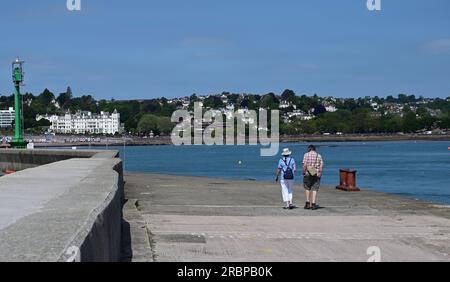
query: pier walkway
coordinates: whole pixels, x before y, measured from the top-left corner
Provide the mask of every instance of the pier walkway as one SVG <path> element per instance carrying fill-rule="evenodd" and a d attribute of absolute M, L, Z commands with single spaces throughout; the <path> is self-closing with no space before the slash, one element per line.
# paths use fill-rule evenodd
<path fill-rule="evenodd" d="M 200 261 L 204 262 L 251 261 L 354 261 L 365 262 L 372 256 L 367 253 L 370 247 L 380 248 L 382 261 L 450 261 L 450 211 L 449 207 L 368 191 L 353 193 L 338 191 L 330 187 L 325 187 L 321 190 L 319 202 L 321 209 L 314 211 L 303 209 L 304 201 L 303 189 L 297 184 L 295 198 L 300 209 L 283 211 L 279 184 L 271 183 L 160 175 L 126 173 L 125 196 L 128 200 L 124 210 L 124 218 L 128 222 L 131 247 L 125 254 L 125 259 L 135 261 Z"/>

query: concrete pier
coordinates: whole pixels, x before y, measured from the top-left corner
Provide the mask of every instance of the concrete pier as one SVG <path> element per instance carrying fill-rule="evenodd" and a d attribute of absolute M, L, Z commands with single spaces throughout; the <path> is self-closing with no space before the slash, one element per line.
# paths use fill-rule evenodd
<path fill-rule="evenodd" d="M 123 200 L 123 181 L 122 164 L 117 151 L 49 151 L 44 150 L 28 151 L 7 150 L 0 152 L 1 166 L 10 169 L 21 168 L 25 170 L 0 177 L 0 262 L 46 261 L 118 261 L 120 257 L 122 208 Z"/>
<path fill-rule="evenodd" d="M 303 189 L 297 184 L 294 197 L 299 209 L 283 210 L 279 184 L 275 183 L 150 174 L 125 173 L 125 189 L 121 162 L 116 151 L 20 151 L 9 150 L 0 152 L 1 169 L 24 169 L 16 173 L 0 177 L 0 261 L 126 261 L 153 262 L 176 261 L 228 262 L 267 261 L 366 261 L 374 254 L 367 250 L 379 249 L 381 261 L 450 261 L 450 207 L 380 193 L 367 191 L 352 193 L 338 191 L 331 187 L 322 187 L 319 198 L 320 209 L 315 211 L 302 209 L 304 202 Z"/>
<path fill-rule="evenodd" d="M 107 151 L 85 150 L 30 150 L 4 149 L 0 151 L 0 170 L 4 170 L 8 169 L 17 171 L 27 169 L 60 161 L 76 158 L 80 159 L 89 158 L 111 158 L 118 157 L 118 151 Z"/>
<path fill-rule="evenodd" d="M 304 200 L 303 189 L 297 184 L 295 198 L 300 209 L 282 210 L 280 184 L 249 181 L 237 181 L 208 178 L 126 173 L 125 193 L 128 202 L 124 210 L 124 217 L 128 225 L 130 246 L 125 259 L 133 261 L 203 261 L 240 261 L 352 261 L 365 262 L 372 256 L 366 252 L 371 247 L 380 248 L 382 261 L 450 261 L 450 210 L 448 206 L 441 206 L 405 198 L 368 191 L 353 193 L 338 191 L 330 187 L 322 187 L 319 200 L 320 210 L 303 210 Z"/>

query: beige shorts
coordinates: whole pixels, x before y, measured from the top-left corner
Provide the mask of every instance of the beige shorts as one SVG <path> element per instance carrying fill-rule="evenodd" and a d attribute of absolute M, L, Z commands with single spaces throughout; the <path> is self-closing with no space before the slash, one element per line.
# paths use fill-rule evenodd
<path fill-rule="evenodd" d="M 304 182 L 303 180 L 305 190 L 311 191 L 319 191 L 320 188 L 321 178 L 317 176 L 305 175 L 304 178 Z"/>

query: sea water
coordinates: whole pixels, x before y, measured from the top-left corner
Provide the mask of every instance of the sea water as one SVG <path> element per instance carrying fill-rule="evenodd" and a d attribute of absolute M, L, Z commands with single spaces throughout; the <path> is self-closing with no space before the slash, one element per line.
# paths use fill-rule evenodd
<path fill-rule="evenodd" d="M 325 162 L 325 167 L 322 183 L 326 185 L 339 185 L 339 168 L 348 168 L 357 170 L 357 186 L 361 188 L 385 192 L 450 205 L 450 142 L 405 141 L 401 142 L 335 142 L 315 143 Z M 246 179 L 262 181 L 273 181 L 279 157 L 260 157 L 260 146 L 241 146 L 147 146 L 109 147 L 109 149 L 117 149 L 121 151 L 125 170 L 132 172 L 140 172 L 213 177 L 233 179 Z M 308 145 L 307 143 L 281 143 L 280 151 L 286 147 L 293 151 L 293 156 L 300 166 Z M 301 177 L 297 177 L 297 187 L 301 186 Z"/>

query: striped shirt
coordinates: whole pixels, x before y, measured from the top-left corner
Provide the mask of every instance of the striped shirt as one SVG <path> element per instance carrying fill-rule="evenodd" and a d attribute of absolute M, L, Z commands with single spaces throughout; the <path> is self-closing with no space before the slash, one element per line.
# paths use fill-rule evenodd
<path fill-rule="evenodd" d="M 303 162 L 303 166 L 305 167 L 312 166 L 316 168 L 319 172 L 320 173 L 322 173 L 323 169 L 323 160 L 321 155 L 314 151 L 310 151 L 304 155 Z"/>

